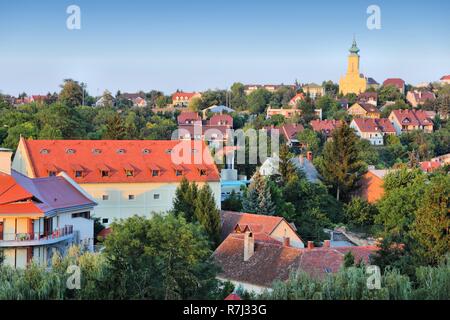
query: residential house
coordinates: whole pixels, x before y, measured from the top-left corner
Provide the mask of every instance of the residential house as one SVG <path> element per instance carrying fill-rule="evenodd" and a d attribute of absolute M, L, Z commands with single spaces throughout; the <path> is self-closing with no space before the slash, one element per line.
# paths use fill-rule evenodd
<path fill-rule="evenodd" d="M 364 103 L 358 102 L 354 104 L 348 109 L 347 113 L 355 118 L 380 118 L 381 114 L 377 107 L 371 104 L 367 103 Z"/>
<path fill-rule="evenodd" d="M 358 102 L 370 104 L 376 107 L 378 103 L 378 93 L 376 92 L 364 92 L 366 93 L 361 93 L 358 97 Z"/>
<path fill-rule="evenodd" d="M 394 126 L 398 135 L 399 135 L 403 132 L 407 132 L 417 130 L 421 130 L 427 133 L 433 133 L 433 118 L 432 114 L 426 111 L 422 110 L 393 110 L 389 116 L 389 119 Z"/>
<path fill-rule="evenodd" d="M 319 174 L 313 163 L 313 156 L 312 152 L 308 152 L 306 158 L 305 158 L 303 154 L 297 157 L 290 159 L 291 163 L 299 170 L 303 171 L 306 178 L 309 182 L 316 183 L 320 183 Z M 275 154 L 271 157 L 267 158 L 259 168 L 259 173 L 263 176 L 271 176 L 279 174 L 279 164 L 280 160 L 278 155 Z"/>
<path fill-rule="evenodd" d="M 173 94 L 172 95 L 172 106 L 177 107 L 187 107 L 193 98 L 201 98 L 201 94 L 196 92 L 184 92 L 180 91 Z"/>
<path fill-rule="evenodd" d="M 207 146 L 201 141 L 187 141 L 123 140 L 119 141 L 111 140 L 28 140 L 21 138 L 13 162 L 13 169 L 31 178 L 42 178 L 56 175 L 64 172 L 82 187 L 99 205 L 94 209 L 94 216 L 101 218 L 101 222 L 105 225 L 109 225 L 114 219 L 127 218 L 134 215 L 151 216 L 153 212 L 165 212 L 172 209 L 172 203 L 177 188 L 184 176 L 189 182 L 196 182 L 200 187 L 207 183 L 211 188 L 215 197 L 217 208 L 221 207 L 220 175 L 210 153 L 206 151 Z"/>
<path fill-rule="evenodd" d="M 88 250 L 93 250 L 94 224 L 90 218 L 91 212 L 96 204 L 72 179 L 65 174 L 43 178 L 29 178 L 11 169 L 11 158 L 12 152 L 3 149 L 0 153 L 1 164 L 0 169 L 0 249 L 4 255 L 4 263 L 15 268 L 24 268 L 33 261 L 43 266 L 47 266 L 52 257 L 53 253 L 57 252 L 63 255 L 71 245 L 79 245 Z"/>
<path fill-rule="evenodd" d="M 286 142 L 289 147 L 300 147 L 299 142 L 297 137 L 299 133 L 303 131 L 304 127 L 300 124 L 295 123 L 293 124 L 285 124 L 278 128 L 283 136 Z"/>
<path fill-rule="evenodd" d="M 367 80 L 367 88 L 371 88 L 375 90 L 378 90 L 380 86 L 380 84 L 374 79 L 370 77 L 368 77 Z"/>
<path fill-rule="evenodd" d="M 450 75 L 446 75 L 444 76 L 439 80 L 443 83 L 446 84 L 450 84 Z"/>
<path fill-rule="evenodd" d="M 315 248 L 312 242 L 308 242 L 307 248 L 298 248 L 291 245 L 290 238 L 286 237 L 281 241 L 268 236 L 262 227 L 253 227 L 245 225 L 236 225 L 235 232 L 229 235 L 214 252 L 213 257 L 216 264 L 220 267 L 221 271 L 218 275 L 219 280 L 232 282 L 237 287 L 242 287 L 245 291 L 260 293 L 265 290 L 271 290 L 275 281 L 287 281 L 293 273 L 305 272 L 312 277 L 322 279 L 328 274 L 338 272 L 344 264 L 345 253 L 351 252 L 355 258 L 355 261 L 370 264 L 370 256 L 377 251 L 377 247 L 371 246 L 359 247 L 355 246 L 347 247 L 331 247 L 329 240 L 325 242 L 323 247 Z"/>
<path fill-rule="evenodd" d="M 299 103 L 305 99 L 305 97 L 303 93 L 297 93 L 289 102 L 289 106 L 293 107 L 297 107 Z"/>
<path fill-rule="evenodd" d="M 247 229 L 253 231 L 256 236 L 260 236 L 269 239 L 282 243 L 287 240 L 292 247 L 301 248 L 305 248 L 304 243 L 300 236 L 297 234 L 297 230 L 294 224 L 288 223 L 283 217 L 263 215 L 229 211 L 221 211 L 220 215 L 221 219 L 221 241 L 223 241 L 231 234 L 244 232 Z"/>
<path fill-rule="evenodd" d="M 310 124 L 312 128 L 315 132 L 323 134 L 327 139 L 331 137 L 331 135 L 332 131 L 344 124 L 341 120 L 311 120 Z"/>
<path fill-rule="evenodd" d="M 370 141 L 371 144 L 377 146 L 384 145 L 384 137 L 387 135 L 396 135 L 396 131 L 394 127 L 391 123 L 389 119 L 382 118 L 378 119 L 369 118 L 369 119 L 356 118 L 351 121 L 350 127 L 354 129 L 356 133 L 360 138 Z"/>
<path fill-rule="evenodd" d="M 412 107 L 417 108 L 418 106 L 433 102 L 437 99 L 434 93 L 430 91 L 426 90 L 413 90 L 415 91 L 410 91 L 407 93 L 406 100 L 410 103 Z"/>
<path fill-rule="evenodd" d="M 268 119 L 276 115 L 281 115 L 285 117 L 287 119 L 293 118 L 294 116 L 299 115 L 301 114 L 301 110 L 296 108 L 273 108 L 269 106 L 269 107 L 266 112 L 266 118 Z M 315 113 L 318 118 L 322 120 L 322 109 L 315 109 Z"/>
<path fill-rule="evenodd" d="M 273 93 L 281 87 L 289 87 L 294 90 L 295 90 L 295 85 L 282 85 L 284 84 L 276 85 L 269 84 L 265 85 L 256 84 L 253 84 L 249 85 L 245 85 L 244 87 L 244 91 L 246 95 L 248 95 L 253 92 L 259 89 L 264 89 L 268 91 Z"/>
<path fill-rule="evenodd" d="M 201 117 L 196 112 L 182 112 L 178 117 L 178 129 L 177 131 L 178 139 L 187 140 L 205 140 L 211 143 L 222 142 L 227 141 L 230 132 L 233 128 L 233 118 L 227 114 L 216 114 L 212 116 L 210 120 L 202 121 Z"/>
<path fill-rule="evenodd" d="M 403 79 L 397 78 L 388 78 L 383 82 L 383 86 L 393 86 L 397 88 L 402 94 L 405 94 L 405 82 Z"/>
<path fill-rule="evenodd" d="M 208 113 L 219 114 L 227 113 L 230 114 L 236 111 L 226 106 L 221 105 L 221 106 L 214 105 L 210 107 L 205 109 L 202 111 L 203 115 L 203 119 L 206 119 L 208 114 Z"/>
<path fill-rule="evenodd" d="M 302 86 L 302 89 L 305 94 L 310 96 L 313 99 L 317 99 L 315 98 L 321 97 L 325 95 L 325 89 L 324 87 L 314 83 L 310 83 L 312 84 L 306 84 Z"/>
<path fill-rule="evenodd" d="M 140 93 L 125 93 L 121 94 L 121 98 L 131 101 L 134 107 L 147 107 L 147 102 L 145 98 L 145 94 L 142 92 Z"/>
<path fill-rule="evenodd" d="M 384 181 L 384 177 L 395 170 L 377 170 L 371 167 L 366 174 L 362 178 L 360 182 L 360 187 L 358 191 L 359 196 L 370 203 L 375 203 L 381 199 L 384 194 L 384 186 L 383 188 Z"/>

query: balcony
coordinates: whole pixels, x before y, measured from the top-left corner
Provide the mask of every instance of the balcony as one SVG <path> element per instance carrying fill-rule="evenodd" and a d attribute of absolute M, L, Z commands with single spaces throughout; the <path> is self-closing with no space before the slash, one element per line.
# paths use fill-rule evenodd
<path fill-rule="evenodd" d="M 36 246 L 49 245 L 72 239 L 74 236 L 73 225 L 69 225 L 62 228 L 54 230 L 51 234 L 43 235 L 39 233 L 15 233 L 17 234 L 6 233 L 0 234 L 0 247 L 6 248 L 9 247 L 23 247 Z"/>

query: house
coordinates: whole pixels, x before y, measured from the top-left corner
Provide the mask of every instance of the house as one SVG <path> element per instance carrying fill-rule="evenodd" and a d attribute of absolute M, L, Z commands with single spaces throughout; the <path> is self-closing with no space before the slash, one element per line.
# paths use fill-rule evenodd
<path fill-rule="evenodd" d="M 320 181 L 318 172 L 313 163 L 313 156 L 312 152 L 308 152 L 306 158 L 301 154 L 300 156 L 290 159 L 291 163 L 299 170 L 300 170 L 304 173 L 307 180 L 312 183 L 319 183 Z M 280 160 L 278 155 L 274 154 L 273 156 L 266 159 L 263 163 L 259 169 L 259 173 L 263 176 L 271 176 L 279 174 L 279 166 Z"/>
<path fill-rule="evenodd" d="M 338 102 L 341 108 L 346 109 L 348 109 L 349 105 L 349 103 L 348 99 L 344 98 L 342 98 L 338 100 Z"/>
<path fill-rule="evenodd" d="M 232 113 L 236 111 L 226 106 L 220 105 L 222 106 L 213 105 L 215 106 L 212 106 L 203 110 L 202 112 L 203 114 L 203 118 L 206 119 L 208 113 L 220 114 L 227 113 L 231 114 Z"/>
<path fill-rule="evenodd" d="M 378 93 L 376 92 L 364 92 L 366 93 L 361 93 L 358 97 L 358 102 L 370 104 L 376 107 L 378 103 Z"/>
<path fill-rule="evenodd" d="M 434 93 L 426 90 L 418 91 L 420 90 L 413 90 L 415 91 L 410 91 L 407 93 L 406 100 L 410 103 L 412 107 L 417 108 L 418 106 L 433 102 L 437 99 Z"/>
<path fill-rule="evenodd" d="M 187 107 L 193 98 L 201 98 L 201 94 L 196 92 L 184 92 L 180 91 L 173 94 L 172 95 L 172 106 L 177 107 Z"/>
<path fill-rule="evenodd" d="M 396 131 L 394 127 L 388 119 L 376 119 L 370 118 L 368 119 L 356 118 L 351 121 L 350 127 L 354 129 L 357 135 L 361 138 L 369 141 L 373 145 L 378 145 L 376 146 L 384 145 L 384 137 L 387 135 L 396 135 Z"/>
<path fill-rule="evenodd" d="M 422 110 L 393 110 L 389 116 L 389 119 L 394 126 L 398 135 L 399 135 L 403 132 L 407 132 L 417 130 L 421 130 L 427 133 L 433 133 L 433 119 L 430 113 L 426 111 Z"/>
<path fill-rule="evenodd" d="M 325 89 L 324 87 L 314 83 L 310 83 L 312 84 L 306 84 L 302 86 L 302 89 L 305 94 L 310 96 L 313 99 L 317 99 L 315 98 L 321 97 L 325 95 Z"/>
<path fill-rule="evenodd" d="M 405 94 L 405 82 L 403 79 L 397 78 L 388 78 L 383 82 L 383 86 L 393 86 L 397 88 L 402 94 Z"/>
<path fill-rule="evenodd" d="M 100 108 L 103 107 L 114 106 L 115 104 L 115 99 L 111 96 L 107 98 L 106 96 L 102 96 L 96 101 L 95 106 Z"/>
<path fill-rule="evenodd" d="M 436 161 L 430 160 L 432 161 L 428 161 L 420 162 L 420 168 L 423 172 L 430 173 L 431 173 L 442 167 L 442 163 L 438 161 Z"/>
<path fill-rule="evenodd" d="M 151 216 L 153 212 L 165 212 L 172 209 L 172 202 L 175 196 L 175 192 L 183 177 L 192 182 L 196 182 L 200 187 L 207 183 L 211 188 L 215 197 L 217 208 L 221 207 L 220 176 L 218 170 L 205 144 L 200 141 L 124 140 L 119 141 L 111 140 L 90 141 L 86 140 L 27 140 L 21 137 L 13 162 L 13 169 L 31 178 L 42 178 L 57 175 L 63 171 L 97 202 L 98 206 L 94 210 L 94 216 L 101 218 L 102 223 L 107 226 L 115 219 L 126 218 L 135 215 Z"/>
<path fill-rule="evenodd" d="M 34 102 L 39 103 L 43 103 L 47 100 L 47 96 L 45 95 L 32 95 L 32 96 L 28 98 L 28 103 L 32 103 Z"/>
<path fill-rule="evenodd" d="M 297 233 L 297 231 L 294 225 L 287 222 L 283 217 L 254 214 L 228 211 L 221 211 L 221 241 L 223 241 L 231 234 L 245 232 L 246 229 L 252 231 L 256 237 L 265 238 L 280 242 L 280 244 L 287 240 L 288 240 L 292 247 L 300 248 L 304 248 L 304 244 L 303 241 Z"/>
<path fill-rule="evenodd" d="M 194 112 L 182 112 L 178 115 L 177 120 L 178 125 L 192 125 L 196 123 L 201 122 L 202 120 L 198 113 Z"/>
<path fill-rule="evenodd" d="M 358 191 L 359 196 L 370 203 L 375 203 L 383 197 L 384 193 L 383 180 L 386 175 L 396 170 L 378 170 L 371 168 L 362 178 L 360 182 L 360 187 Z"/>
<path fill-rule="evenodd" d="M 297 93 L 289 102 L 289 106 L 293 107 L 297 107 L 299 103 L 305 99 L 305 97 L 303 93 Z"/>
<path fill-rule="evenodd" d="M 359 68 L 360 64 L 359 48 L 357 46 L 356 40 L 354 39 L 352 46 L 349 51 L 347 71 L 345 75 L 340 79 L 339 84 L 339 92 L 344 96 L 351 93 L 358 94 L 366 91 L 367 87 L 367 80 L 364 76 L 360 74 Z"/>
<path fill-rule="evenodd" d="M 265 85 L 255 84 L 251 84 L 249 85 L 245 85 L 244 87 L 244 91 L 246 95 L 248 95 L 253 92 L 259 89 L 264 89 L 268 91 L 273 93 L 281 87 L 289 87 L 294 90 L 295 90 L 295 85 L 282 85 L 284 84 L 276 85 L 269 84 Z"/>
<path fill-rule="evenodd" d="M 450 84 L 450 75 L 446 75 L 444 76 L 439 80 L 443 83 L 446 84 Z"/>
<path fill-rule="evenodd" d="M 145 98 L 145 94 L 142 92 L 138 93 L 124 93 L 120 95 L 120 97 L 129 101 L 131 101 L 134 107 L 147 107 L 147 102 Z"/>
<path fill-rule="evenodd" d="M 355 246 L 331 248 L 329 240 L 325 242 L 323 247 L 315 248 L 312 242 L 308 242 L 307 248 L 298 248 L 291 245 L 289 238 L 284 238 L 282 242 L 260 232 L 261 228 L 254 228 L 237 225 L 236 232 L 230 234 L 214 252 L 213 257 L 216 264 L 220 267 L 221 271 L 218 275 L 219 280 L 232 282 L 237 287 L 242 287 L 245 291 L 260 293 L 265 290 L 270 290 L 276 281 L 287 281 L 291 275 L 303 272 L 312 277 L 322 279 L 328 274 L 338 272 L 344 264 L 345 253 L 351 252 L 355 258 L 355 261 L 370 264 L 370 256 L 377 251 L 377 247 L 371 246 L 359 247 Z"/>
<path fill-rule="evenodd" d="M 280 132 L 283 136 L 286 142 L 289 147 L 299 147 L 299 142 L 297 137 L 299 132 L 303 132 L 304 128 L 301 124 L 297 124 L 296 123 L 292 124 L 285 124 L 283 125 L 279 128 Z"/>
<path fill-rule="evenodd" d="M 343 124 L 343 122 L 339 120 L 311 120 L 310 124 L 312 128 L 315 132 L 320 133 L 324 135 L 328 138 L 331 136 L 332 131 L 339 127 Z"/>
<path fill-rule="evenodd" d="M 301 114 L 301 110 L 296 108 L 286 108 L 288 109 L 282 108 L 273 108 L 269 106 L 269 107 L 266 112 L 266 118 L 268 119 L 276 115 L 281 115 L 287 119 L 293 118 L 294 116 L 299 115 Z M 318 118 L 322 120 L 322 109 L 315 109 L 315 113 Z"/>
<path fill-rule="evenodd" d="M 71 245 L 79 245 L 88 250 L 93 250 L 93 241 L 94 223 L 90 218 L 91 212 L 96 204 L 70 177 L 63 173 L 56 176 L 41 178 L 29 178 L 11 169 L 11 151 L 3 149 L 0 153 L 1 164 L 0 169 L 0 249 L 4 255 L 4 263 L 15 268 L 24 268 L 33 261 L 46 267 L 51 260 L 53 253 L 58 252 L 63 255 Z"/>
<path fill-rule="evenodd" d="M 371 88 L 375 90 L 378 90 L 380 86 L 378 82 L 374 79 L 370 77 L 368 77 L 367 80 L 367 88 Z"/>
<path fill-rule="evenodd" d="M 379 110 L 373 105 L 368 103 L 366 103 L 358 102 L 354 104 L 348 109 L 347 113 L 355 118 L 380 118 L 381 114 Z"/>

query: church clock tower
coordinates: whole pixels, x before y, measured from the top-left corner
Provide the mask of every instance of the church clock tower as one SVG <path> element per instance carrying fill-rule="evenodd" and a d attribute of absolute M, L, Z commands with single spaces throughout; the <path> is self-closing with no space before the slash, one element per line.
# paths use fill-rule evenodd
<path fill-rule="evenodd" d="M 359 49 L 357 46 L 356 40 L 354 38 L 352 46 L 349 51 L 350 53 L 348 57 L 348 65 L 347 72 L 345 76 L 341 77 L 339 84 L 340 89 L 340 93 L 344 95 L 351 93 L 359 94 L 366 91 L 367 86 L 367 82 L 365 78 L 360 74 L 359 67 L 360 62 Z"/>

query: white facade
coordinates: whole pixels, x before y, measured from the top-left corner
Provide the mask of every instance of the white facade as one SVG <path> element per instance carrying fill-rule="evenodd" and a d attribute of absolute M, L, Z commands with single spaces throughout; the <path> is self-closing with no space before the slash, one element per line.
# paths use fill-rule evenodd
<path fill-rule="evenodd" d="M 353 120 L 350 125 L 350 126 L 353 130 L 354 128 L 356 135 L 362 139 L 368 140 L 371 144 L 376 146 L 380 146 L 384 145 L 384 133 L 380 131 L 370 132 L 362 132 L 358 126 L 356 124 L 354 120 Z"/>

